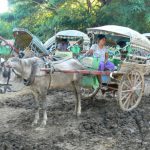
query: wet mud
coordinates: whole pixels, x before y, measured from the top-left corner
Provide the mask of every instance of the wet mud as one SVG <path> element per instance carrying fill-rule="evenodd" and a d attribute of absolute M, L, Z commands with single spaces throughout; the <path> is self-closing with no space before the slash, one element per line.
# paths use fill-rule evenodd
<path fill-rule="evenodd" d="M 34 116 L 34 110 L 33 110 L 35 103 L 32 94 L 27 92 L 23 92 L 3 95 L 0 95 L 0 150 L 150 150 L 150 97 L 143 97 L 141 103 L 136 109 L 131 112 L 124 112 L 120 109 L 116 99 L 110 98 L 106 100 L 98 97 L 92 100 L 86 100 L 82 101 L 82 115 L 78 118 L 73 114 L 74 110 L 75 98 L 72 92 L 66 91 L 51 91 L 47 97 L 48 103 L 48 120 L 46 128 L 40 130 L 36 130 L 36 127 L 31 126 Z"/>

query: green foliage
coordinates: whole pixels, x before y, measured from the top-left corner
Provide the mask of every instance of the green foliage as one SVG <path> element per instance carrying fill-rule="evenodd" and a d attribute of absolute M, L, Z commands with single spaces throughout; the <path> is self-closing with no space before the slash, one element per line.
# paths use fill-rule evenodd
<path fill-rule="evenodd" d="M 11 37 L 13 27 L 21 27 L 29 29 L 33 33 L 37 36 L 44 41 L 53 36 L 57 32 L 61 30 L 70 29 L 75 29 L 83 31 L 86 31 L 86 28 L 89 27 L 99 26 L 109 24 L 113 24 L 131 27 L 132 28 L 141 32 L 150 32 L 150 4 L 149 0 L 28 0 L 24 1 L 20 0 L 8 0 L 12 11 L 10 13 L 6 13 L 1 16 L 0 25 L 2 35 L 5 36 Z"/>
<path fill-rule="evenodd" d="M 5 38 L 12 38 L 12 25 L 9 23 L 5 21 L 0 19 L 0 28 L 1 32 L 0 30 L 0 36 L 4 37 Z"/>

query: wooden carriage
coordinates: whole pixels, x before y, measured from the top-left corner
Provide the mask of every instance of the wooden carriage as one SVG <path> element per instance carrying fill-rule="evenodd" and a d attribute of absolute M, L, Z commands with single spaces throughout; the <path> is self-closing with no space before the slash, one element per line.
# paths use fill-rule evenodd
<path fill-rule="evenodd" d="M 96 75 L 101 75 L 102 83 L 102 84 L 96 87 L 92 86 L 94 87 L 88 88 L 82 87 L 82 93 L 81 93 L 84 98 L 90 98 L 96 95 L 100 88 L 102 91 L 104 87 L 104 89 L 109 92 L 111 90 L 117 91 L 118 95 L 117 100 L 122 110 L 126 111 L 130 111 L 135 108 L 137 107 L 140 102 L 145 89 L 145 82 L 147 78 L 149 82 L 150 70 L 150 63 L 149 59 L 150 49 L 150 42 L 146 37 L 139 33 L 129 28 L 120 26 L 111 25 L 107 25 L 107 26 L 98 27 L 94 28 L 88 28 L 88 33 L 91 38 L 93 44 L 98 34 L 105 34 L 107 38 L 108 43 L 107 47 L 112 54 L 113 52 L 113 55 L 108 59 L 114 63 L 116 68 L 114 72 L 109 72 L 109 75 L 104 72 L 97 72 Z M 125 45 L 122 47 L 118 45 L 119 41 L 124 41 Z M 85 75 L 85 77 L 89 77 L 90 80 L 91 75 Z M 88 58 L 83 58 L 84 66 L 85 64 L 84 60 Z M 121 54 L 125 54 L 124 58 Z M 93 60 L 96 58 L 92 58 Z M 95 76 L 95 74 L 91 76 Z"/>
<path fill-rule="evenodd" d="M 15 28 L 14 30 L 13 28 L 13 33 L 15 40 L 15 47 L 17 47 L 20 53 L 20 51 L 25 51 L 23 50 L 28 49 L 32 50 L 32 51 L 34 54 L 34 56 L 38 56 L 38 57 L 42 55 L 48 55 L 49 53 L 44 45 L 40 39 L 36 37 L 36 36 L 26 29 L 22 28 Z"/>
<path fill-rule="evenodd" d="M 79 55 L 84 51 L 89 50 L 90 40 L 90 39 L 87 34 L 84 33 L 80 31 L 76 30 L 65 30 L 57 33 L 52 37 L 44 43 L 44 45 L 47 49 L 47 50 L 51 52 L 57 56 L 62 58 L 66 57 L 66 58 L 70 57 L 69 58 L 73 57 L 73 55 Z M 63 40 L 67 40 L 66 41 L 67 46 L 65 50 L 64 50 L 60 48 L 59 50 L 58 46 Z M 78 44 L 79 43 L 81 44 Z"/>

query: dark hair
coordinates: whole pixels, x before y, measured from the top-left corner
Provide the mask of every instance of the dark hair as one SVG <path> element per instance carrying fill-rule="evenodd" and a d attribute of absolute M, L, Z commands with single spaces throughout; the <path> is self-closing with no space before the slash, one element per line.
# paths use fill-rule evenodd
<path fill-rule="evenodd" d="M 98 42 L 99 41 L 104 38 L 106 39 L 106 36 L 103 34 L 99 34 L 97 37 Z"/>
<path fill-rule="evenodd" d="M 64 42 L 68 42 L 68 40 L 67 39 L 63 39 L 60 41 Z"/>
<path fill-rule="evenodd" d="M 124 41 L 120 41 L 116 43 L 122 48 L 125 46 L 126 46 L 126 42 Z"/>

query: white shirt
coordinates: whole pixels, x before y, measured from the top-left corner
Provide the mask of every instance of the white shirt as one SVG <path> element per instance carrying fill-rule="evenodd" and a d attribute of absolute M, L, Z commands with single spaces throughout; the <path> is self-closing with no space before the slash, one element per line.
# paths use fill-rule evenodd
<path fill-rule="evenodd" d="M 105 61 L 105 53 L 109 52 L 108 51 L 104 46 L 101 50 L 98 45 L 99 44 L 93 44 L 90 49 L 93 50 L 93 57 L 100 58 L 101 58 L 101 61 Z"/>

